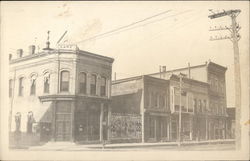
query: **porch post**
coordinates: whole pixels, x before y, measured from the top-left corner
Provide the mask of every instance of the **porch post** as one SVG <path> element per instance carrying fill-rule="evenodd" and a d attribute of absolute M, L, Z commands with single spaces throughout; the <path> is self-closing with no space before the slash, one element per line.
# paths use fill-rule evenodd
<path fill-rule="evenodd" d="M 73 143 L 75 136 L 75 100 L 73 100 L 71 104 L 71 140 Z"/>
<path fill-rule="evenodd" d="M 103 111 L 104 105 L 105 104 L 101 103 L 100 116 L 100 141 L 103 141 Z"/>
<path fill-rule="evenodd" d="M 54 142 L 55 140 L 56 142 L 56 111 L 57 101 L 53 101 L 52 106 L 52 117 L 51 132 L 51 139 L 50 140 Z"/>
<path fill-rule="evenodd" d="M 109 141 L 111 137 L 111 107 L 109 103 L 108 105 L 108 121 L 107 126 L 108 124 L 107 129 L 108 127 L 107 131 L 108 129 L 107 134 L 107 140 Z"/>
<path fill-rule="evenodd" d="M 141 96 L 142 94 L 140 106 L 141 118 L 141 140 L 142 138 L 141 142 L 144 143 L 145 142 L 145 138 L 144 133 L 145 132 L 144 125 L 144 87 L 145 89 L 144 82 L 145 84 L 144 80 L 145 82 L 144 76 L 142 76 L 142 92 Z"/>
<path fill-rule="evenodd" d="M 167 139 L 169 142 L 170 138 L 170 116 L 168 120 L 167 118 Z"/>
<path fill-rule="evenodd" d="M 207 124 L 208 120 L 207 122 L 207 116 L 205 117 L 206 121 L 205 119 L 206 123 L 206 140 L 208 140 L 208 122 Z"/>

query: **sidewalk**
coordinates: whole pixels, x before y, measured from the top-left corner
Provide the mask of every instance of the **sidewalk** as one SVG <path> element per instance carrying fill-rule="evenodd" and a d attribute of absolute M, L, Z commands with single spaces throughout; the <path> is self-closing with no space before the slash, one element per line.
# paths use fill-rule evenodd
<path fill-rule="evenodd" d="M 170 146 L 168 147 L 174 146 L 178 146 L 178 142 L 167 142 L 147 143 L 130 143 L 112 144 L 108 144 L 104 145 L 100 144 L 89 144 L 81 145 L 70 142 L 50 142 L 42 146 L 38 146 L 30 147 L 29 150 L 53 150 L 58 151 L 65 150 L 72 151 L 89 150 L 93 151 L 94 150 L 99 150 L 108 149 L 112 150 L 117 149 L 136 148 L 151 147 Z M 181 145 L 182 146 L 196 145 L 223 144 L 233 144 L 235 141 L 232 139 L 229 139 L 225 140 L 217 140 L 199 141 L 190 141 L 182 142 Z"/>

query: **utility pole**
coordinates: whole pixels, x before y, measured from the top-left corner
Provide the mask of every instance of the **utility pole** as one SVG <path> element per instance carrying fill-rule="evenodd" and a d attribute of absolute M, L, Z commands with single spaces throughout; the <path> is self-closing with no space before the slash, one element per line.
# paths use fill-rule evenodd
<path fill-rule="evenodd" d="M 231 27 L 226 27 L 228 26 L 211 29 L 210 30 L 210 31 L 227 30 L 228 30 L 231 32 L 231 36 L 230 37 L 228 36 L 216 38 L 210 38 L 210 40 L 218 40 L 229 39 L 231 40 L 233 44 L 234 54 L 234 69 L 235 89 L 235 96 L 236 124 L 235 137 L 236 135 L 236 148 L 238 151 L 241 147 L 241 127 L 240 123 L 241 115 L 241 83 L 240 72 L 240 68 L 239 51 L 238 42 L 240 39 L 239 31 L 241 27 L 240 27 L 238 23 L 237 25 L 236 18 L 240 13 L 242 11 L 240 10 L 236 9 L 238 10 L 230 10 L 217 13 L 214 13 L 214 12 L 210 10 L 212 13 L 212 15 L 208 16 L 211 19 L 219 18 L 220 17 L 227 16 L 231 17 L 232 24 Z"/>

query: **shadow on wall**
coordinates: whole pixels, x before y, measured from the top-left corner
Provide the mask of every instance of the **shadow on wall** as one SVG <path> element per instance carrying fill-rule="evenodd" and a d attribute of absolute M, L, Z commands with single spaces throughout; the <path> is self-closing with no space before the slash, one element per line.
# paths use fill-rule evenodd
<path fill-rule="evenodd" d="M 50 106 L 38 122 L 34 122 L 32 126 L 32 130 L 28 129 L 27 128 L 26 132 L 21 132 L 19 128 L 18 130 L 17 127 L 14 132 L 10 132 L 9 135 L 9 148 L 19 148 L 24 149 L 30 147 L 28 146 L 33 146 L 42 145 L 51 140 L 51 129 L 52 115 L 52 111 L 54 103 L 51 103 Z"/>

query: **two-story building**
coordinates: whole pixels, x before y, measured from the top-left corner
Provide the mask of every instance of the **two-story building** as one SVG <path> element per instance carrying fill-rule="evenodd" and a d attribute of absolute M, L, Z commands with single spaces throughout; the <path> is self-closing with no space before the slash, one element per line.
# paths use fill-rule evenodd
<path fill-rule="evenodd" d="M 200 131 L 199 134 L 200 135 L 199 139 L 222 139 L 226 138 L 226 121 L 228 116 L 226 112 L 227 105 L 226 100 L 226 84 L 225 73 L 227 68 L 217 64 L 210 61 L 203 64 L 194 66 L 190 66 L 182 68 L 167 71 L 166 68 L 157 73 L 149 74 L 151 76 L 163 79 L 168 79 L 169 75 L 174 74 L 178 75 L 181 73 L 187 75 L 187 78 L 198 81 L 208 84 L 207 93 L 207 98 L 198 99 L 194 99 L 194 103 L 196 111 L 197 117 L 199 121 L 200 125 L 196 125 L 199 127 L 207 127 L 207 133 L 203 134 L 205 130 Z M 203 107 L 205 109 L 202 111 Z"/>
<path fill-rule="evenodd" d="M 25 134 L 39 133 L 40 141 L 73 141 L 82 142 L 101 141 L 107 138 L 108 132 L 104 124 L 108 119 L 108 111 L 110 110 L 111 90 L 111 86 L 112 64 L 115 59 L 80 50 L 76 45 L 59 44 L 56 49 L 51 49 L 47 41 L 47 47 L 40 52 L 36 52 L 35 46 L 29 46 L 29 53 L 25 53 L 22 49 L 18 50 L 16 55 L 11 55 L 9 65 L 9 82 L 10 114 L 10 124 L 11 132 Z"/>
<path fill-rule="evenodd" d="M 158 73 L 123 79 L 112 81 L 112 113 L 134 114 L 140 119 L 141 127 L 141 134 L 138 139 L 142 142 L 172 141 L 185 140 L 199 140 L 226 139 L 226 122 L 227 118 L 226 107 L 225 76 L 226 68 L 214 63 L 210 62 L 202 65 L 168 71 L 164 70 Z M 179 73 L 185 76 L 180 78 Z M 122 130 L 121 133 L 120 138 L 122 138 Z M 126 136 L 128 140 L 130 138 Z"/>
<path fill-rule="evenodd" d="M 138 118 L 140 127 L 138 127 L 139 131 L 139 135 L 135 138 L 129 135 L 125 136 L 128 141 L 133 140 L 138 142 L 151 141 L 168 140 L 170 136 L 169 131 L 170 108 L 169 107 L 169 95 L 168 82 L 169 81 L 148 76 L 140 76 L 114 81 L 112 83 L 112 101 L 111 105 L 112 109 L 112 114 L 114 113 L 122 115 L 130 114 L 130 115 Z M 120 140 L 125 137 L 120 136 Z"/>

